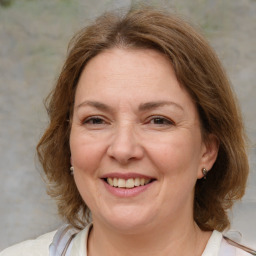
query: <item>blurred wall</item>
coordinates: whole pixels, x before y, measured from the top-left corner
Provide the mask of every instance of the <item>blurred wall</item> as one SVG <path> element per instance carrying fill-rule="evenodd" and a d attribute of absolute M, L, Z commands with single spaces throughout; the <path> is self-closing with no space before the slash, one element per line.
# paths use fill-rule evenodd
<path fill-rule="evenodd" d="M 43 100 L 51 89 L 57 77 L 64 59 L 68 42 L 73 33 L 106 10 L 129 6 L 143 1 L 87 0 L 15 0 L 11 2 L 7 0 L 0 0 L 0 7 L 0 155 L 0 250 L 12 244 L 26 239 L 33 238 L 45 232 L 53 230 L 60 225 L 61 221 L 57 216 L 55 204 L 45 193 L 45 186 L 40 175 L 41 170 L 35 156 L 35 147 L 47 124 L 47 118 L 43 104 Z M 180 13 L 195 23 L 200 25 L 211 44 L 215 48 L 227 71 L 240 101 L 248 134 L 251 141 L 250 157 L 251 171 L 247 192 L 242 202 L 238 203 L 230 214 L 232 218 L 232 228 L 240 230 L 243 234 L 243 241 L 247 244 L 256 247 L 255 239 L 256 235 L 256 151 L 255 147 L 256 137 L 256 123 L 255 119 L 256 107 L 255 71 L 256 67 L 256 0 L 250 0 L 169 0 L 161 1 L 145 1 L 145 2 L 169 8 Z"/>

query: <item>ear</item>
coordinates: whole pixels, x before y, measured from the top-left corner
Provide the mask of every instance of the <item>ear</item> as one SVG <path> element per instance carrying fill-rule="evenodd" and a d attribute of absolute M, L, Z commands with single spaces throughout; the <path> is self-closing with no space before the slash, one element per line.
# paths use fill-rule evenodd
<path fill-rule="evenodd" d="M 70 157 L 70 165 L 73 166 L 72 161 L 72 157 Z"/>
<path fill-rule="evenodd" d="M 216 160 L 218 155 L 219 145 L 219 141 L 216 135 L 212 134 L 208 135 L 206 140 L 203 142 L 202 146 L 201 159 L 200 163 L 197 177 L 199 179 L 203 178 L 204 174 L 203 176 L 202 169 L 204 168 L 208 171 L 210 171 Z"/>

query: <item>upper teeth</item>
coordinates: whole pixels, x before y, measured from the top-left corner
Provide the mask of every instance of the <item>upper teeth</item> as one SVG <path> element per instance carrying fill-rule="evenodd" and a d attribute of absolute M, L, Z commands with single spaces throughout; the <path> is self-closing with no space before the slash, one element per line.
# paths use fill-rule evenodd
<path fill-rule="evenodd" d="M 150 179 L 140 178 L 130 178 L 126 180 L 125 179 L 117 178 L 107 178 L 107 180 L 108 184 L 114 187 L 125 188 L 132 188 L 136 186 L 142 186 L 148 184 L 150 181 Z"/>

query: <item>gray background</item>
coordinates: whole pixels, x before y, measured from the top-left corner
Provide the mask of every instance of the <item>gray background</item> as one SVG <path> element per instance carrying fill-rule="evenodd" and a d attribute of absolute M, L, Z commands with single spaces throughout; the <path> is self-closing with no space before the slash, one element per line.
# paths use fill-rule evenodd
<path fill-rule="evenodd" d="M 0 250 L 7 246 L 25 239 L 33 238 L 43 233 L 55 229 L 61 222 L 56 212 L 55 203 L 45 194 L 45 187 L 40 174 L 41 170 L 35 156 L 35 147 L 47 124 L 47 119 L 43 105 L 43 100 L 54 84 L 64 59 L 68 42 L 73 33 L 99 14 L 106 10 L 127 6 L 138 1 L 62 0 L 16 0 L 8 7 L 0 7 L 0 153 Z M 171 8 L 188 18 L 193 22 L 201 26 L 203 32 L 216 50 L 226 69 L 240 101 L 248 135 L 251 141 L 250 150 L 250 160 L 251 172 L 247 191 L 243 200 L 236 205 L 230 214 L 232 221 L 232 228 L 240 231 L 243 235 L 242 241 L 256 249 L 256 162 L 255 158 L 256 126 L 255 116 L 256 110 L 255 96 L 256 92 L 255 84 L 256 58 L 256 0 L 171 0 L 167 1 L 146 1 L 149 3 Z"/>

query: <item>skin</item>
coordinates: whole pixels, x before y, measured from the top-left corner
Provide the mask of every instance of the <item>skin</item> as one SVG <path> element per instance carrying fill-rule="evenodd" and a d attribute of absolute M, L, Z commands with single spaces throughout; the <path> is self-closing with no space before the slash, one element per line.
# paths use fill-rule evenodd
<path fill-rule="evenodd" d="M 193 207 L 194 189 L 196 180 L 203 177 L 202 168 L 210 170 L 216 159 L 218 147 L 215 137 L 210 135 L 206 144 L 202 139 L 199 116 L 196 108 L 190 96 L 177 80 L 170 61 L 163 55 L 153 50 L 131 50 L 114 48 L 101 53 L 89 61 L 82 73 L 77 87 L 70 139 L 71 163 L 74 167 L 74 178 L 78 189 L 82 197 L 92 212 L 93 228 L 90 234 L 88 245 L 88 255 L 186 255 L 201 255 L 211 233 L 201 231 L 193 220 Z M 102 177 L 111 173 L 124 174 L 130 173 L 148 176 L 155 179 L 146 190 L 136 196 L 126 197 L 117 196 L 107 190 Z"/>

